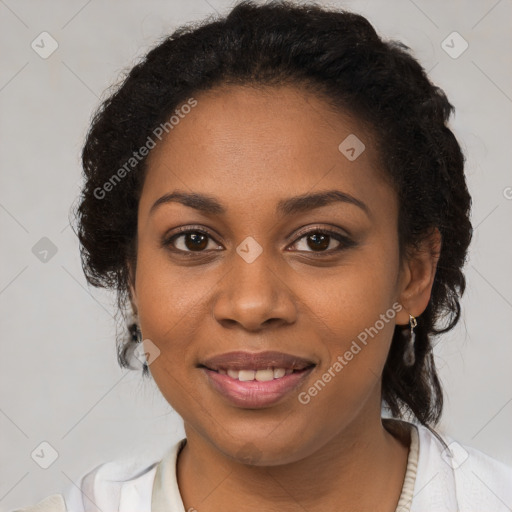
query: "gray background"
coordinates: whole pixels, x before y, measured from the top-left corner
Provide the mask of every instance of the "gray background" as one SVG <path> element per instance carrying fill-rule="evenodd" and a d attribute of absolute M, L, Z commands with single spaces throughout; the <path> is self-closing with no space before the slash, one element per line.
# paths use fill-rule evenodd
<path fill-rule="evenodd" d="M 69 210 L 78 193 L 81 180 L 79 154 L 90 117 L 105 89 L 159 38 L 185 22 L 201 19 L 208 14 L 225 13 L 233 3 L 224 0 L 150 1 L 50 1 L 0 0 L 0 37 L 2 64 L 0 71 L 0 166 L 0 226 L 1 230 L 0 305 L 2 355 L 0 359 L 0 511 L 28 505 L 64 488 L 100 462 L 137 453 L 155 461 L 169 445 L 183 436 L 181 419 L 167 404 L 152 381 L 143 382 L 138 372 L 122 371 L 116 363 L 113 295 L 87 287 L 81 270 L 77 241 L 68 224 Z M 445 336 L 435 350 L 447 399 L 440 431 L 512 465 L 511 427 L 512 423 L 512 240 L 512 175 L 510 171 L 512 131 L 511 48 L 510 21 L 512 17 L 512 1 L 376 0 L 318 3 L 351 9 L 368 17 L 380 34 L 405 42 L 456 107 L 453 128 L 467 156 L 467 175 L 474 202 L 472 219 L 475 229 L 467 270 L 468 289 L 463 301 L 463 317 L 457 328 Z M 60 46 L 49 58 L 43 59 L 30 46 L 43 30 L 49 32 Z M 58 459 L 47 469 L 40 468 L 30 455 L 45 440 L 58 452 Z M 441 43 L 456 30 L 470 45 L 457 59 L 447 54 Z M 31 249 L 46 236 L 58 250 L 43 263 Z M 453 42 L 454 51 L 460 48 L 460 41 Z"/>

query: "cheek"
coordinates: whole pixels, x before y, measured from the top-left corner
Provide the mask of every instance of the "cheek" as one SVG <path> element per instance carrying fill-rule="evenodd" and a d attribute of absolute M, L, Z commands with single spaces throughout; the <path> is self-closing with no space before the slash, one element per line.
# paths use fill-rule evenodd
<path fill-rule="evenodd" d="M 322 318 L 324 350 L 325 357 L 306 388 L 299 391 L 297 398 L 298 403 L 297 416 L 300 425 L 300 418 L 308 418 L 308 431 L 315 432 L 321 437 L 329 438 L 350 423 L 364 409 L 371 407 L 380 408 L 380 384 L 382 372 L 388 353 L 394 329 L 396 311 L 393 307 L 392 293 L 387 279 L 382 279 L 382 274 L 372 274 L 355 272 L 340 279 L 326 290 L 325 297 L 311 302 L 314 313 Z"/>
<path fill-rule="evenodd" d="M 398 251 L 397 242 L 391 237 L 390 243 L 384 236 L 380 241 L 370 245 L 357 253 L 357 257 L 324 278 L 314 286 L 310 284 L 303 288 L 303 297 L 307 297 L 305 311 L 310 311 L 309 317 L 319 319 L 318 327 L 323 329 L 322 336 L 328 356 L 317 377 L 322 381 L 312 393 L 325 393 L 325 399 L 317 400 L 317 405 L 321 407 L 320 402 L 327 403 L 331 400 L 342 408 L 350 404 L 356 407 L 363 395 L 368 394 L 379 381 L 389 350 L 396 322 L 396 315 L 401 306 L 397 301 Z M 313 283 L 310 279 L 304 283 Z"/>
<path fill-rule="evenodd" d="M 352 402 L 358 402 L 379 380 L 389 349 L 394 330 L 396 314 L 390 293 L 383 293 L 383 289 L 376 289 L 376 281 L 370 281 L 371 287 L 365 285 L 365 278 L 356 281 L 360 288 L 354 289 L 351 279 L 344 281 L 349 291 L 345 292 L 338 287 L 327 292 L 330 298 L 310 302 L 309 308 L 320 321 L 317 327 L 322 330 L 325 357 L 316 377 L 322 381 L 317 387 L 318 391 L 325 389 L 322 383 L 331 390 L 325 397 L 324 403 L 332 402 L 345 406 Z M 332 393 L 332 397 L 326 396 Z"/>
<path fill-rule="evenodd" d="M 170 259 L 164 249 L 154 248 L 142 238 L 139 248 L 137 263 L 136 285 L 139 314 L 143 331 L 143 335 L 149 337 L 153 336 L 157 339 L 165 338 L 165 332 L 172 338 L 174 330 L 179 330 L 186 317 L 194 314 L 194 307 L 199 304 L 206 291 L 212 285 L 207 282 L 208 272 L 201 272 L 200 267 L 181 268 L 171 264 Z"/>
<path fill-rule="evenodd" d="M 151 340 L 158 348 L 158 356 L 151 362 L 149 369 L 153 380 L 168 403 L 183 417 L 187 417 L 187 412 L 194 403 L 197 408 L 202 402 L 201 397 L 190 383 L 191 372 L 197 371 L 192 366 L 194 327 L 193 319 L 198 314 L 194 309 L 200 302 L 205 290 L 200 290 L 200 284 L 183 278 L 183 273 L 171 269 L 168 261 L 153 252 L 141 249 L 138 256 L 136 281 L 139 316 L 143 338 Z"/>
<path fill-rule="evenodd" d="M 198 349 L 193 341 L 206 337 L 199 332 L 202 323 L 198 319 L 208 318 L 205 303 L 220 276 L 199 266 L 181 267 L 172 264 L 165 250 L 153 247 L 151 242 L 141 237 L 138 250 L 136 280 L 137 300 L 140 322 L 143 338 L 151 340 L 158 348 L 159 354 L 150 365 L 150 373 L 166 400 L 182 415 L 192 403 L 203 403 L 202 398 L 189 383 L 196 359 Z"/>
<path fill-rule="evenodd" d="M 394 320 L 396 312 L 392 307 L 397 298 L 398 258 L 398 248 L 394 241 L 390 243 L 385 240 L 378 240 L 355 252 L 341 265 L 326 272 L 316 269 L 316 276 L 301 280 L 301 295 L 308 307 L 332 332 L 333 347 L 337 345 L 336 340 L 345 340 L 339 348 L 378 322 L 377 327 L 386 338 L 392 334 Z M 385 314 L 384 325 L 378 320 Z"/>

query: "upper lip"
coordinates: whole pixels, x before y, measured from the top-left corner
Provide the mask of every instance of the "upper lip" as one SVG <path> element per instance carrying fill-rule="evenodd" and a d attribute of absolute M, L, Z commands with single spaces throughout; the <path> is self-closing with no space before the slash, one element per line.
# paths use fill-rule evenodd
<path fill-rule="evenodd" d="M 226 369 L 239 370 L 245 369 L 254 370 L 271 367 L 276 368 L 299 370 L 315 365 L 313 361 L 294 355 L 273 351 L 269 351 L 254 353 L 242 351 L 236 351 L 218 355 L 203 361 L 200 365 L 212 370 Z"/>

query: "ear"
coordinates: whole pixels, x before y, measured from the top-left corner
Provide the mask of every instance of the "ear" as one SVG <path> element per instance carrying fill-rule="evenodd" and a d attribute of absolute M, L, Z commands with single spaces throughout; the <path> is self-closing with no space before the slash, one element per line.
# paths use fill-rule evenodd
<path fill-rule="evenodd" d="M 441 250 L 442 240 L 441 234 L 437 228 L 433 228 L 429 233 L 421 242 L 418 247 L 410 248 L 406 251 L 407 256 L 404 259 L 401 273 L 400 286 L 400 295 L 398 300 L 404 309 L 397 313 L 397 325 L 407 325 L 409 322 L 409 314 L 416 317 L 422 314 L 427 307 L 430 300 L 433 283 Z"/>

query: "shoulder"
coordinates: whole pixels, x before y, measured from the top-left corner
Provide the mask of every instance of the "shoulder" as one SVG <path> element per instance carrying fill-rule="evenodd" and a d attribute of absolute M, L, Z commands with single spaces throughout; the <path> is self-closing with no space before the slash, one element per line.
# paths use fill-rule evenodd
<path fill-rule="evenodd" d="M 83 475 L 76 484 L 71 482 L 62 493 L 50 495 L 33 506 L 18 509 L 13 512 L 84 512 L 92 510 L 114 510 L 122 512 L 124 510 L 136 510 L 140 512 L 150 512 L 153 485 L 159 461 L 148 462 L 147 457 L 139 455 L 121 458 L 103 463 Z M 179 442 L 170 448 L 169 453 L 174 452 Z"/>
<path fill-rule="evenodd" d="M 15 510 L 12 512 L 67 512 L 65 503 L 64 498 L 62 494 L 54 494 L 47 497 L 39 502 L 35 505 L 29 507 L 21 508 Z"/>
<path fill-rule="evenodd" d="M 430 509 L 434 505 L 441 511 L 460 510 L 461 512 L 479 510 L 508 511 L 512 510 L 512 467 L 505 464 L 470 446 L 458 442 L 448 435 L 435 432 L 422 425 L 416 425 L 419 436 L 419 450 L 418 467 L 414 493 L 415 498 L 411 512 L 417 512 Z"/>

